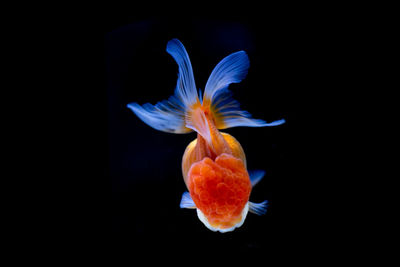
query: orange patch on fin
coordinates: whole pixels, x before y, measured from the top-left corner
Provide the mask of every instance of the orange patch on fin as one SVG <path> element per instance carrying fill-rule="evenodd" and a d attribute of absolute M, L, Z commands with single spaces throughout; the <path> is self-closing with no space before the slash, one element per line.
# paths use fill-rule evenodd
<path fill-rule="evenodd" d="M 199 102 L 196 102 L 190 109 L 186 116 L 186 127 L 187 127 L 194 130 L 198 133 L 210 144 L 212 143 L 212 139 L 211 135 L 209 122 L 206 114 L 203 109 L 203 108 Z"/>

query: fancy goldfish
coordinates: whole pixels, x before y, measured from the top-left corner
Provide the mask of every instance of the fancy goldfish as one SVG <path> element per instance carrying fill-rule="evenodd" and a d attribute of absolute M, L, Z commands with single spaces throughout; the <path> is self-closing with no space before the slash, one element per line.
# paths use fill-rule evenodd
<path fill-rule="evenodd" d="M 179 67 L 177 83 L 174 94 L 168 99 L 153 105 L 149 103 L 142 105 L 131 103 L 127 105 L 141 120 L 153 128 L 162 131 L 172 133 L 188 133 L 193 131 L 197 132 L 197 138 L 187 146 L 182 159 L 182 169 L 183 179 L 188 191 L 183 193 L 180 208 L 196 209 L 198 217 L 203 224 L 212 231 L 227 232 L 232 231 L 242 225 L 248 212 L 261 215 L 266 213 L 268 200 L 259 203 L 254 203 L 249 201 L 251 190 L 264 176 L 265 171 L 247 171 L 245 152 L 239 142 L 232 136 L 218 130 L 240 126 L 253 127 L 276 126 L 285 123 L 284 119 L 279 120 L 268 123 L 262 120 L 252 118 L 250 113 L 240 110 L 238 101 L 234 100 L 228 88 L 231 83 L 238 83 L 246 77 L 250 63 L 246 52 L 240 51 L 231 54 L 218 63 L 212 72 L 205 86 L 204 93 L 196 88 L 192 67 L 187 51 L 181 42 L 175 38 L 168 42 L 166 51 L 173 57 Z"/>

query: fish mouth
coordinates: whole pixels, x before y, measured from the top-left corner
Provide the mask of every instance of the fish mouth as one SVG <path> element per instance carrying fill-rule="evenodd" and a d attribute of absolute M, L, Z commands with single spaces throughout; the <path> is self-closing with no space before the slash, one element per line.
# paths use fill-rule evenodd
<path fill-rule="evenodd" d="M 215 232 L 219 231 L 219 232 L 223 233 L 230 232 L 237 228 L 238 228 L 243 225 L 249 209 L 249 205 L 248 202 L 247 202 L 241 213 L 240 221 L 235 224 L 231 227 L 227 228 L 223 228 L 218 226 L 214 226 L 210 224 L 207 218 L 200 209 L 197 208 L 197 215 L 200 221 L 209 229 Z"/>

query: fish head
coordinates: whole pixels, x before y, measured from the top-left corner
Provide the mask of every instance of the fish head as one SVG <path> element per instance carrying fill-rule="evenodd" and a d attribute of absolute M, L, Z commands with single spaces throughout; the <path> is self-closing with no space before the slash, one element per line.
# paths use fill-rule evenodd
<path fill-rule="evenodd" d="M 194 140 L 187 146 L 182 159 L 182 174 L 186 185 L 188 188 L 188 174 L 190 169 L 193 164 L 207 157 L 211 158 L 211 159 L 215 160 L 216 156 L 208 146 L 202 137 L 198 135 L 198 138 Z M 232 153 L 232 156 L 239 159 L 243 162 L 245 169 L 247 166 L 246 161 L 246 157 L 243 149 L 240 143 L 232 135 L 225 133 L 221 132 L 222 137 L 224 138 Z"/>
<path fill-rule="evenodd" d="M 231 231 L 242 225 L 246 217 L 248 210 L 248 202 L 251 190 L 251 185 L 248 173 L 242 160 L 231 155 L 225 153 L 218 156 L 214 160 L 208 157 L 193 164 L 188 172 L 187 179 L 189 192 L 196 206 L 199 219 L 204 223 L 207 228 L 214 231 L 226 232 Z"/>

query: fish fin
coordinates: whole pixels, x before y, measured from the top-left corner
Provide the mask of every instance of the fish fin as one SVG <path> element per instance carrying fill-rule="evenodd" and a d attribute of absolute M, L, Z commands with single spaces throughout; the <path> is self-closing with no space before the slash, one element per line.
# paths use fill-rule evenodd
<path fill-rule="evenodd" d="M 248 171 L 252 187 L 253 187 L 264 177 L 265 173 L 265 171 L 263 170 L 250 170 L 252 171 Z"/>
<path fill-rule="evenodd" d="M 173 39 L 168 42 L 166 51 L 171 55 L 179 66 L 179 70 L 177 83 L 175 91 L 175 96 L 183 102 L 186 108 L 188 108 L 192 105 L 198 102 L 198 95 L 195 83 L 192 67 L 188 54 L 185 48 L 181 42 L 177 39 Z"/>
<path fill-rule="evenodd" d="M 141 120 L 154 129 L 166 132 L 173 133 L 187 133 L 193 131 L 185 126 L 185 113 L 184 109 L 179 101 L 175 96 L 171 96 L 168 100 L 166 100 L 159 102 L 155 105 L 148 103 L 141 105 L 135 103 L 131 103 L 127 105 Z"/>
<path fill-rule="evenodd" d="M 186 113 L 186 127 L 192 129 L 201 135 L 207 142 L 210 146 L 212 146 L 212 142 L 210 126 L 206 117 L 203 110 L 200 109 L 202 108 L 193 108 L 192 110 Z"/>
<path fill-rule="evenodd" d="M 182 196 L 180 204 L 180 208 L 194 209 L 196 208 L 195 204 L 192 199 L 189 192 L 187 192 L 187 191 L 183 193 Z"/>
<path fill-rule="evenodd" d="M 268 201 L 266 200 L 262 201 L 264 202 L 258 203 L 254 203 L 249 201 L 249 212 L 250 212 L 257 215 L 262 215 L 266 214 L 268 205 Z"/>
<path fill-rule="evenodd" d="M 215 101 L 212 105 L 211 109 L 213 110 L 214 116 L 216 119 L 216 127 L 219 129 L 223 129 L 242 126 L 243 127 L 256 127 L 277 126 L 285 123 L 285 119 L 276 120 L 276 121 L 269 122 L 259 119 L 254 119 L 250 113 L 246 111 L 240 109 L 240 103 L 236 100 L 232 98 L 232 92 L 227 89 L 223 89 L 217 96 L 214 100 Z"/>
<path fill-rule="evenodd" d="M 185 126 L 185 113 L 193 104 L 199 101 L 195 84 L 191 62 L 183 44 L 178 39 L 173 39 L 168 42 L 166 51 L 174 58 L 179 67 L 178 79 L 174 94 L 167 100 L 159 102 L 155 105 L 148 103 L 141 105 L 135 103 L 131 103 L 127 105 L 142 121 L 155 129 L 166 132 L 175 133 L 187 133 L 193 131 Z"/>
<path fill-rule="evenodd" d="M 232 83 L 238 83 L 246 77 L 248 69 L 250 65 L 247 54 L 243 51 L 239 51 L 228 56 L 219 62 L 212 72 L 207 82 L 205 89 L 203 100 L 203 104 L 209 105 L 214 115 L 216 126 L 219 129 L 223 129 L 240 126 L 253 127 L 275 126 L 283 124 L 286 120 L 282 119 L 268 123 L 259 119 L 253 119 L 249 112 L 240 110 L 240 106 L 239 102 L 233 99 L 231 91 L 229 91 L 228 86 Z"/>
<path fill-rule="evenodd" d="M 207 82 L 205 87 L 204 98 L 210 99 L 212 103 L 216 96 L 217 97 L 220 92 L 224 90 L 232 83 L 238 83 L 246 77 L 250 63 L 247 54 L 243 51 L 239 51 L 228 56 L 219 62 L 213 70 Z"/>

